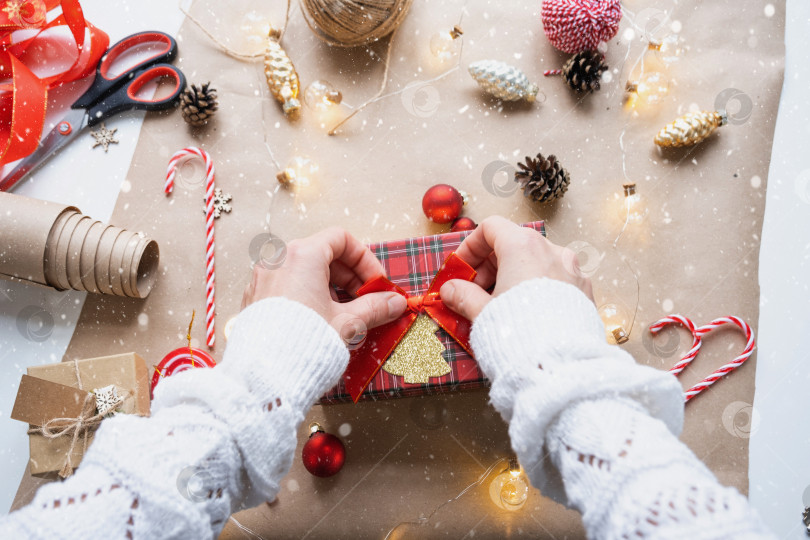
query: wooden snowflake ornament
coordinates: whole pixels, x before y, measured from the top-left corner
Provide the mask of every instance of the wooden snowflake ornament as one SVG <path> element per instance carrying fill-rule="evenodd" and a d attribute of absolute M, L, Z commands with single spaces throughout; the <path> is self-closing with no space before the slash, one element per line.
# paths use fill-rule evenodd
<path fill-rule="evenodd" d="M 99 130 L 90 132 L 95 140 L 95 142 L 92 147 L 93 149 L 101 145 L 106 153 L 110 144 L 117 144 L 120 142 L 115 137 L 115 133 L 117 132 L 117 128 L 110 130 L 107 129 L 104 123 L 102 123 Z"/>
<path fill-rule="evenodd" d="M 102 388 L 94 389 L 93 393 L 95 397 L 97 413 L 103 416 L 113 412 L 123 402 L 123 398 L 118 395 L 116 387 L 113 384 Z"/>
<path fill-rule="evenodd" d="M 216 188 L 214 192 L 213 203 L 213 214 L 215 219 L 220 218 L 222 212 L 230 213 L 233 207 L 229 204 L 232 199 L 232 195 L 223 193 L 221 189 Z M 203 212 L 206 213 L 206 207 L 203 207 Z"/>

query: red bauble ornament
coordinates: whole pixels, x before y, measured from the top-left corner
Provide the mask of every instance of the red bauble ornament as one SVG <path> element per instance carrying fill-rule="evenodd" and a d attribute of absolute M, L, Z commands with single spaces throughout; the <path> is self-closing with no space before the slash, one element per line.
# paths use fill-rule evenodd
<path fill-rule="evenodd" d="M 448 184 L 439 184 L 433 186 L 427 190 L 423 197 L 422 204 L 423 211 L 428 218 L 433 222 L 442 224 L 449 223 L 459 216 L 466 199 L 466 195 Z"/>
<path fill-rule="evenodd" d="M 451 232 L 468 231 L 474 230 L 478 225 L 471 219 L 467 217 L 460 217 L 453 221 L 451 228 Z"/>
<path fill-rule="evenodd" d="M 302 452 L 302 458 L 305 468 L 313 475 L 319 477 L 330 477 L 339 472 L 345 463 L 345 448 L 340 439 L 331 434 L 325 433 L 317 422 L 310 425 L 311 434 L 304 446 Z"/>

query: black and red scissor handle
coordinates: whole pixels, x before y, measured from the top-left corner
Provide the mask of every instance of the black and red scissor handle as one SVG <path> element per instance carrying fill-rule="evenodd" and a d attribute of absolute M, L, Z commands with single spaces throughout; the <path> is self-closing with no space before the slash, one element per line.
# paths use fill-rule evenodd
<path fill-rule="evenodd" d="M 186 85 L 185 77 L 181 71 L 169 63 L 177 57 L 177 43 L 170 35 L 155 31 L 146 31 L 128 36 L 110 47 L 99 63 L 94 81 L 88 90 L 71 106 L 75 109 L 87 109 L 89 117 L 87 125 L 91 126 L 119 112 L 134 109 L 159 110 L 169 108 L 175 104 Z M 160 78 L 174 79 L 175 87 L 170 94 L 159 99 L 145 99 L 138 96 L 138 92 L 147 83 Z M 111 77 L 111 69 L 116 60 L 135 48 L 153 53 L 129 66 L 115 77 Z"/>

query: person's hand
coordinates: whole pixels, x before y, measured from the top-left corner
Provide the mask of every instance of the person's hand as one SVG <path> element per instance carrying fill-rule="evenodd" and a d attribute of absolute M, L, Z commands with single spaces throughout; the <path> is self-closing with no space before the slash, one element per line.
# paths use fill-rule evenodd
<path fill-rule="evenodd" d="M 535 230 L 519 226 L 500 216 L 493 216 L 484 220 L 460 245 L 455 254 L 476 269 L 477 275 L 474 281 L 450 280 L 442 286 L 440 293 L 443 303 L 472 322 L 490 300 L 526 280 L 544 277 L 569 283 L 579 288 L 593 301 L 592 282 L 581 273 L 575 253 L 565 248 L 555 245 Z M 485 291 L 494 284 L 495 288 L 491 295 Z"/>
<path fill-rule="evenodd" d="M 342 338 L 350 344 L 363 337 L 366 330 L 389 322 L 400 316 L 408 306 L 405 298 L 397 293 L 369 293 L 346 303 L 338 303 L 330 282 L 352 294 L 368 279 L 385 273 L 380 263 L 367 247 L 343 229 L 330 228 L 306 238 L 289 242 L 286 246 L 286 255 L 275 255 L 282 260 L 280 266 L 271 267 L 260 262 L 254 265 L 252 278 L 243 295 L 242 308 L 252 303 L 268 297 L 282 296 L 299 302 L 314 310 L 339 332 Z"/>

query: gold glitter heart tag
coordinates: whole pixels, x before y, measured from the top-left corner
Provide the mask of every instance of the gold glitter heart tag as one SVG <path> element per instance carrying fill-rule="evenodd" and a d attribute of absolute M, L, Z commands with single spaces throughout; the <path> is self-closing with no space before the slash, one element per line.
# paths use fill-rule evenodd
<path fill-rule="evenodd" d="M 434 333 L 440 328 L 430 317 L 421 313 L 383 366 L 383 370 L 393 375 L 404 376 L 404 383 L 414 383 L 427 384 L 431 377 L 439 377 L 445 375 L 451 371 L 450 365 L 443 359 L 442 352 L 446 349 Z"/>

